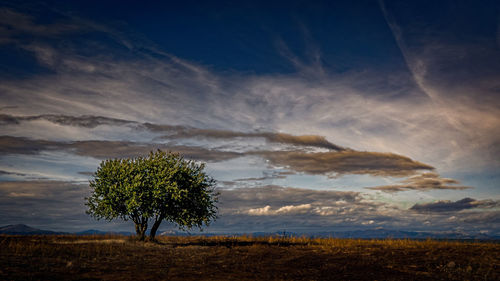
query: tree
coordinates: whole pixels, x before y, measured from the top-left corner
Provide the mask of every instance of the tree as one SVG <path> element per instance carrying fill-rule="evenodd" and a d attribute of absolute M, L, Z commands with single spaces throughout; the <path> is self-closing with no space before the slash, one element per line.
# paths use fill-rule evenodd
<path fill-rule="evenodd" d="M 202 228 L 203 224 L 207 225 L 216 218 L 217 207 L 215 205 L 218 195 L 215 191 L 216 181 L 204 172 L 205 165 L 184 159 L 180 154 L 158 150 L 150 153 L 148 157 L 103 160 L 90 181 L 91 195 L 86 198 L 88 208 L 87 213 L 97 219 L 106 219 L 110 221 L 116 218 L 133 221 L 138 239 L 144 240 L 149 221 L 154 222 L 149 235 L 153 241 L 160 225 L 163 220 L 175 223 L 182 229 L 195 227 Z"/>

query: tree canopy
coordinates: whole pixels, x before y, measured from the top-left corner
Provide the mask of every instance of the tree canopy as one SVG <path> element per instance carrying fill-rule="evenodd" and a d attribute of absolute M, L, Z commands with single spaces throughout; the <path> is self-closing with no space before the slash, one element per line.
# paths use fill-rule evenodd
<path fill-rule="evenodd" d="M 139 239 L 144 240 L 149 221 L 153 222 L 149 237 L 154 240 L 158 228 L 163 220 L 177 224 L 181 229 L 196 227 L 202 228 L 203 224 L 207 225 L 216 218 L 217 207 L 214 205 L 217 201 L 217 195 L 215 191 L 216 181 L 204 172 L 205 165 L 190 160 L 186 160 L 179 154 L 159 150 L 150 153 L 148 157 L 143 157 L 120 159 L 111 159 L 102 161 L 90 182 L 91 194 L 85 201 L 88 208 L 87 213 L 97 219 L 103 219 L 112 220 L 116 218 L 133 221 Z"/>

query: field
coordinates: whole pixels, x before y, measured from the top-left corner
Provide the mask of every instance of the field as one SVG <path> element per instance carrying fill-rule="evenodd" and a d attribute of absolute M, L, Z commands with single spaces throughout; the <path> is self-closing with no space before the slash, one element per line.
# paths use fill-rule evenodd
<path fill-rule="evenodd" d="M 447 242 L 443 241 L 322 239 L 265 237 L 267 238 L 236 237 L 159 237 L 157 242 L 140 242 L 125 236 L 75 236 L 71 235 L 51 236 L 5 236 L 0 236 L 0 280 L 500 280 L 500 243 Z"/>

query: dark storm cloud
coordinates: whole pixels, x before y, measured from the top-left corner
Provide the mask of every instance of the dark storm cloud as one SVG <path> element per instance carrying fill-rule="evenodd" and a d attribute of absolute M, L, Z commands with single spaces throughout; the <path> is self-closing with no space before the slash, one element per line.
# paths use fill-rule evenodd
<path fill-rule="evenodd" d="M 461 190 L 470 188 L 472 187 L 458 185 L 460 182 L 456 180 L 447 178 L 442 178 L 436 173 L 422 173 L 424 174 L 416 175 L 402 181 L 401 180 L 401 184 L 383 186 L 371 187 L 367 189 L 384 191 L 385 192 L 396 192 L 412 190 L 418 190 L 423 191 L 441 189 Z"/>
<path fill-rule="evenodd" d="M 480 208 L 481 209 L 489 209 L 493 208 L 500 207 L 500 202 L 491 200 L 477 200 L 470 198 L 466 198 L 453 202 L 448 200 L 444 200 L 432 203 L 416 204 L 409 209 L 421 213 L 425 213 L 432 212 L 430 213 L 449 212 L 456 212 L 468 209 Z"/>
<path fill-rule="evenodd" d="M 365 152 L 350 150 L 346 150 L 338 152 L 329 152 L 309 153 L 294 151 L 264 151 L 255 153 L 270 161 L 272 165 L 289 167 L 291 169 L 298 172 L 302 172 L 310 174 L 329 174 L 333 173 L 340 174 L 368 174 L 378 176 L 406 176 L 414 174 L 419 170 L 434 170 L 432 166 L 413 160 L 407 157 L 391 153 Z"/>
<path fill-rule="evenodd" d="M 199 147 L 183 146 L 169 146 L 161 144 L 139 143 L 120 141 L 88 141 L 62 142 L 38 140 L 34 140 L 20 137 L 0 136 L 0 154 L 36 154 L 42 151 L 47 150 L 59 151 L 60 150 L 71 152 L 83 156 L 88 156 L 100 159 L 128 157 L 134 157 L 146 155 L 151 151 L 158 149 L 180 153 L 189 159 L 208 161 L 221 161 L 239 157 L 241 154 L 234 152 L 226 152 L 207 149 Z"/>

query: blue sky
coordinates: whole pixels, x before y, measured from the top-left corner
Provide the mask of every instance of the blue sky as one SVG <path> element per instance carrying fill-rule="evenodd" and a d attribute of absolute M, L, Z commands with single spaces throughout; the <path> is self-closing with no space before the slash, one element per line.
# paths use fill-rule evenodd
<path fill-rule="evenodd" d="M 138 156 L 158 148 L 181 152 L 188 158 L 207 163 L 207 170 L 217 180 L 221 196 L 218 220 L 206 231 L 221 232 L 293 231 L 306 232 L 379 228 L 426 231 L 453 231 L 500 234 L 500 148 L 500 5 L 493 0 L 482 3 L 446 1 L 303 1 L 235 3 L 231 1 L 166 3 L 73 1 L 3 1 L 0 7 L 0 195 L 0 225 L 19 223 L 65 231 L 75 231 L 90 228 L 131 230 L 131 223 L 97 222 L 85 215 L 84 197 L 89 194 L 88 181 L 102 159 Z M 163 229 L 175 227 L 164 223 Z"/>

